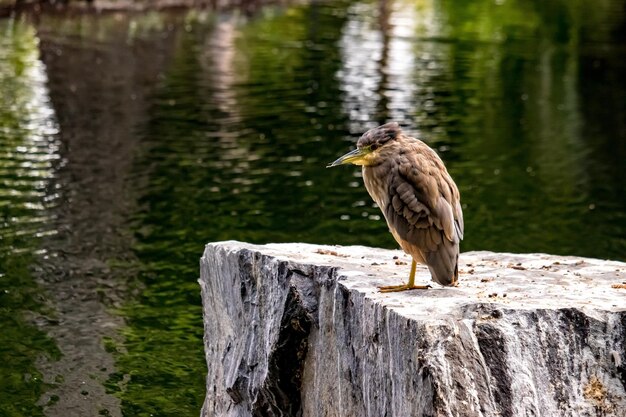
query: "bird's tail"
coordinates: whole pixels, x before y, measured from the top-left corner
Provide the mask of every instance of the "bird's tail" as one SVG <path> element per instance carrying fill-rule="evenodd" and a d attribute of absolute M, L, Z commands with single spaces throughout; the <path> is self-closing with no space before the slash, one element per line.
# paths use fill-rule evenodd
<path fill-rule="evenodd" d="M 424 258 L 434 281 L 443 286 L 456 286 L 458 282 L 458 267 L 459 245 L 460 244 L 448 241 L 444 241 L 438 247 L 436 251 L 426 253 Z"/>

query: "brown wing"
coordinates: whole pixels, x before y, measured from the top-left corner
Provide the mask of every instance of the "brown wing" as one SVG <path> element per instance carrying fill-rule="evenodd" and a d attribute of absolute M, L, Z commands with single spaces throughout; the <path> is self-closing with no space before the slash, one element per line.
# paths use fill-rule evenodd
<path fill-rule="evenodd" d="M 443 285 L 452 285 L 458 280 L 457 264 L 459 249 L 459 243 L 463 236 L 463 221 L 458 190 L 438 156 L 423 143 L 414 144 L 413 151 L 398 156 L 389 180 L 389 202 L 385 208 L 386 219 L 399 237 L 420 251 L 430 270 L 434 280 Z"/>

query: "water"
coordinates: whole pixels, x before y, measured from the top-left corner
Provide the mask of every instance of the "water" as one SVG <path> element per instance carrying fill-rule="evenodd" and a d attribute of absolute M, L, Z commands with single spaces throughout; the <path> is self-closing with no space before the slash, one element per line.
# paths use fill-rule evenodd
<path fill-rule="evenodd" d="M 445 1 L 339 2 L 260 8 L 253 12 L 195 12 L 22 17 L 0 21 L 0 393 L 0 416 L 158 415 L 196 416 L 204 395 L 204 362 L 197 264 L 205 242 L 232 239 L 262 243 L 295 241 L 396 247 L 378 211 L 364 189 L 357 168 L 345 167 L 327 170 L 325 165 L 350 149 L 363 130 L 393 119 L 438 150 L 461 190 L 467 230 L 461 249 L 551 253 L 626 260 L 626 42 L 626 15 L 622 2 L 475 2 Z"/>

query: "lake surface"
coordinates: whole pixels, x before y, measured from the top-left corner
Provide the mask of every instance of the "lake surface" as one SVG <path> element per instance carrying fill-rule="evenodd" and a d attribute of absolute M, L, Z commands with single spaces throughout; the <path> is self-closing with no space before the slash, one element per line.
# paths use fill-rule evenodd
<path fill-rule="evenodd" d="M 380 214 L 365 191 L 357 167 L 325 169 L 325 165 L 353 147 L 361 132 L 393 119 L 438 151 L 461 190 L 466 229 L 462 250 L 541 252 L 626 260 L 626 15 L 623 2 L 485 1 L 435 0 L 431 1 L 335 2 L 263 7 L 246 11 L 81 15 L 49 14 L 0 19 L 0 416 L 197 416 L 203 400 L 205 370 L 197 264 L 206 242 L 233 239 L 260 243 L 293 241 L 396 247 Z"/>

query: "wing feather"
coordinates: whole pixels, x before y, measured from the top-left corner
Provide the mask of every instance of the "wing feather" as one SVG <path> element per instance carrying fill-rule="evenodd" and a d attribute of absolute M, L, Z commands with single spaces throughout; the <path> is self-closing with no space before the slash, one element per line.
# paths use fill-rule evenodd
<path fill-rule="evenodd" d="M 422 253 L 436 282 L 446 285 L 456 282 L 459 242 L 463 237 L 463 220 L 458 191 L 440 159 L 427 145 L 421 144 L 416 152 L 404 153 L 396 160 L 397 164 L 391 174 L 389 184 L 389 202 L 384 209 L 385 216 L 389 224 L 401 239 L 416 247 Z"/>

